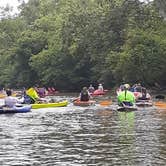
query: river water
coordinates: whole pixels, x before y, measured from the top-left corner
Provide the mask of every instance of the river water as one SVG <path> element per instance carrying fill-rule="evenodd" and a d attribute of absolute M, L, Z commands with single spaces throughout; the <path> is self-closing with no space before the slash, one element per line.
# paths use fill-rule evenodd
<path fill-rule="evenodd" d="M 66 107 L 42 109 L 35 109 L 28 113 L 12 114 L 4 114 L 0 115 L 0 165 L 5 166 L 40 166 L 92 166 L 109 166 L 113 165 L 122 166 L 147 166 L 166 165 L 166 110 L 157 109 L 153 107 L 149 108 L 141 108 L 137 111 L 133 112 L 122 112 L 112 111 L 111 107 L 98 105 L 87 107 L 81 107 L 75 106 L 71 103 Z M 70 101 L 72 100 L 72 96 L 62 96 Z"/>

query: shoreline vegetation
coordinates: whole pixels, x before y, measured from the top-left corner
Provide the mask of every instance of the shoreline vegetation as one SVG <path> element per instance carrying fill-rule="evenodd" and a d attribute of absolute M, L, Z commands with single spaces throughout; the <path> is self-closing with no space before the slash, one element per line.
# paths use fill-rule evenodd
<path fill-rule="evenodd" d="M 80 91 L 81 87 L 92 85 L 96 87 L 101 82 L 106 89 L 111 89 L 117 85 L 124 83 L 134 84 L 139 82 L 148 89 L 165 87 L 166 83 L 165 70 L 166 72 L 166 16 L 165 12 L 166 6 L 164 0 L 154 0 L 147 3 L 137 0 L 133 1 L 129 0 L 110 1 L 106 0 L 59 0 L 55 1 L 51 0 L 30 0 L 26 3 L 22 3 L 19 7 L 21 12 L 14 17 L 9 14 L 10 8 L 1 8 L 0 13 L 1 17 L 0 24 L 0 87 L 11 88 L 31 87 L 36 84 L 40 86 L 55 87 L 60 91 Z"/>

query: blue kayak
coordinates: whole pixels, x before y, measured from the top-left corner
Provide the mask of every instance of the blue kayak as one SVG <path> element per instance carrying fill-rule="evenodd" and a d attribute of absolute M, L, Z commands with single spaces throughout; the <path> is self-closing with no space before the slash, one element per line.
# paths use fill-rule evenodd
<path fill-rule="evenodd" d="M 30 112 L 31 108 L 31 105 L 27 105 L 25 106 L 15 106 L 12 108 L 4 107 L 0 108 L 0 114 L 16 113 L 23 113 Z"/>

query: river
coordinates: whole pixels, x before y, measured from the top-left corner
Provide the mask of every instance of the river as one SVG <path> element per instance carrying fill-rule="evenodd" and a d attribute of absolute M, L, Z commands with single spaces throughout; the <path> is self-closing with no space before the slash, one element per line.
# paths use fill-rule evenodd
<path fill-rule="evenodd" d="M 69 103 L 68 107 L 41 109 L 35 109 L 28 113 L 12 114 L 4 114 L 0 115 L 0 165 L 5 166 L 56 166 L 109 166 L 113 165 L 122 166 L 147 166 L 166 165 L 166 110 L 155 109 L 154 107 L 146 108 L 141 108 L 137 111 L 133 112 L 122 112 L 112 111 L 111 108 L 99 105 L 87 107 L 79 107 Z M 66 95 L 60 97 L 67 98 L 70 102 L 73 96 Z"/>

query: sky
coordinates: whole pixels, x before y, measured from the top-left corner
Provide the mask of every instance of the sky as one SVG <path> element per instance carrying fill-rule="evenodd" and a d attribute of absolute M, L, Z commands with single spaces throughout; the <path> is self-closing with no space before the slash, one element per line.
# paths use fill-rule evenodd
<path fill-rule="evenodd" d="M 5 4 L 8 4 L 13 7 L 13 13 L 18 13 L 18 12 L 17 8 L 20 3 L 19 4 L 18 0 L 0 0 L 0 7 L 3 7 L 7 5 Z M 146 0 L 139 0 L 143 2 L 144 1 L 144 2 L 148 0 Z M 28 0 L 25 0 L 23 1 L 28 2 Z M 151 0 L 150 0 L 148 1 L 153 1 Z"/>
<path fill-rule="evenodd" d="M 17 8 L 20 3 L 19 4 L 18 0 L 0 0 L 0 7 L 4 7 L 8 4 L 13 7 L 13 13 L 17 13 L 18 12 Z M 23 0 L 26 2 L 28 2 L 28 0 Z"/>

